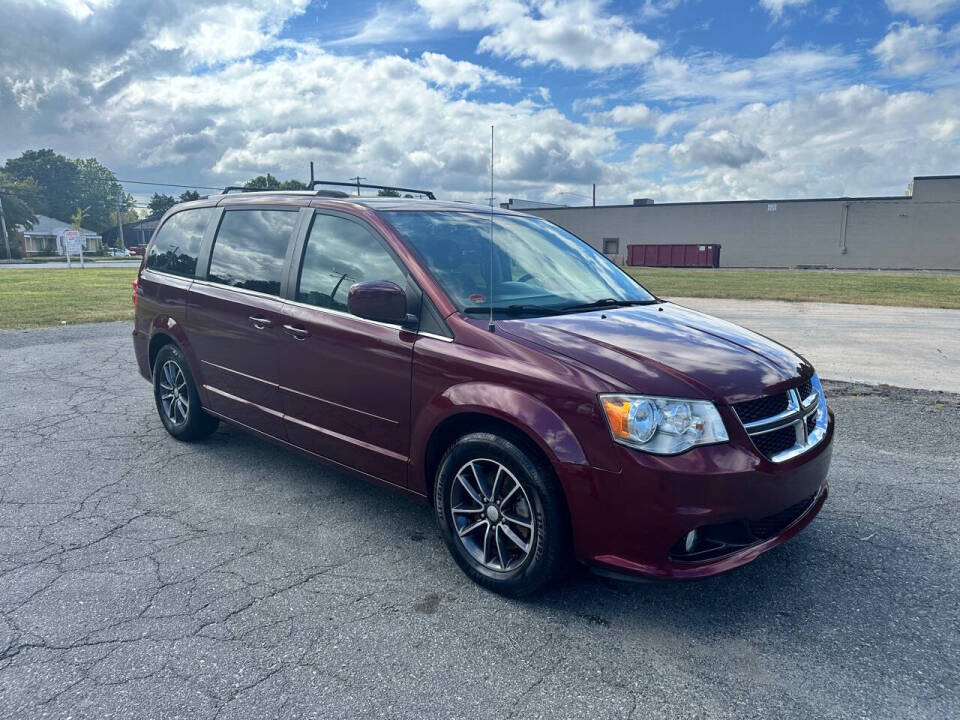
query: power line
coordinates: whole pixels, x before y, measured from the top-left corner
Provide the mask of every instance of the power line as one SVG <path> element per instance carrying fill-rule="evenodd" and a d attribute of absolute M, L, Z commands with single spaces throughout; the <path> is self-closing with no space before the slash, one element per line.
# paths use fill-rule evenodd
<path fill-rule="evenodd" d="M 223 187 L 218 187 L 194 185 L 188 185 L 168 183 L 152 182 L 142 181 L 124 180 L 120 179 L 118 182 L 122 183 L 148 185 L 149 186 L 159 186 L 192 189 L 219 190 L 223 190 Z"/>

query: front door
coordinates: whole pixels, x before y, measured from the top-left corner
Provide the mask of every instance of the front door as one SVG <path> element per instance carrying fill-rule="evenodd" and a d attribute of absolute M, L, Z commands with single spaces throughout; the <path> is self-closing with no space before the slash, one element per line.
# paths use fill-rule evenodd
<path fill-rule="evenodd" d="M 350 286 L 362 280 L 389 280 L 407 288 L 408 278 L 382 238 L 364 223 L 340 215 L 316 213 L 307 236 L 297 272 L 291 273 L 291 299 L 283 305 L 280 331 L 285 339 L 282 351 L 276 355 L 280 364 L 279 388 L 286 417 L 286 431 L 289 442 L 360 472 L 400 485 L 405 485 L 409 442 L 410 390 L 412 366 L 412 348 L 416 335 L 397 326 L 362 319 L 348 313 L 346 301 Z"/>
<path fill-rule="evenodd" d="M 191 341 L 200 364 L 200 381 L 205 405 L 218 414 L 274 437 L 285 439 L 282 406 L 278 394 L 276 357 L 281 343 L 281 287 L 287 253 L 292 243 L 298 217 L 297 209 L 240 209 L 224 211 L 214 242 L 206 275 L 192 285 L 187 313 Z"/>

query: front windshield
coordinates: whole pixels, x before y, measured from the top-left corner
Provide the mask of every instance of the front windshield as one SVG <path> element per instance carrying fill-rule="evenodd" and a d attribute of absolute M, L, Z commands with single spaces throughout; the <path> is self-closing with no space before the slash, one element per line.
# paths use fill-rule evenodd
<path fill-rule="evenodd" d="M 496 214 L 492 216 L 493 253 L 490 246 L 491 216 L 480 212 L 459 212 L 392 211 L 381 213 L 418 253 L 455 305 L 463 312 L 479 312 L 491 305 L 491 255 L 493 267 L 493 304 L 499 313 L 571 312 L 587 308 L 656 302 L 653 296 L 604 256 L 560 227 L 536 217 Z"/>

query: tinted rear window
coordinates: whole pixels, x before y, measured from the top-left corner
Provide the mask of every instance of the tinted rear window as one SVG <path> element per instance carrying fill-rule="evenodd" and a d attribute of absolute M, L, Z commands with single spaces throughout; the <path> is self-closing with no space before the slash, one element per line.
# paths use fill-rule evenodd
<path fill-rule="evenodd" d="M 192 278 L 196 269 L 198 255 L 203 235 L 214 208 L 199 208 L 179 212 L 170 217 L 161 227 L 150 249 L 146 262 L 146 268 Z"/>
<path fill-rule="evenodd" d="M 214 243 L 208 275 L 208 280 L 236 287 L 279 296 L 285 256 L 299 215 L 296 210 L 230 210 L 225 212 Z"/>

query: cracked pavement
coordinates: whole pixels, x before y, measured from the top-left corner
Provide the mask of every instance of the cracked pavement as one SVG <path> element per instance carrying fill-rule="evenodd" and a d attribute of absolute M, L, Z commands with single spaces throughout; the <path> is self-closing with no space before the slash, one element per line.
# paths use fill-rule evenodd
<path fill-rule="evenodd" d="M 185 446 L 168 437 L 156 416 L 149 386 L 136 372 L 128 325 L 116 323 L 0 334 L 0 718 L 421 718 L 615 718 L 947 718 L 960 716 L 960 556 L 956 548 L 960 502 L 960 396 L 827 383 L 839 428 L 831 476 L 831 496 L 821 516 L 800 536 L 736 572 L 696 583 L 620 583 L 581 572 L 539 598 L 514 602 L 482 591 L 460 573 L 437 536 L 430 508 L 224 426 L 206 442 Z"/>

